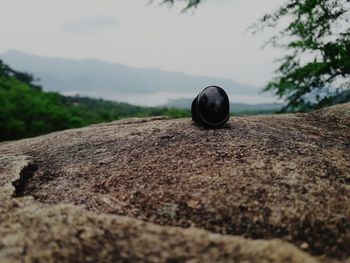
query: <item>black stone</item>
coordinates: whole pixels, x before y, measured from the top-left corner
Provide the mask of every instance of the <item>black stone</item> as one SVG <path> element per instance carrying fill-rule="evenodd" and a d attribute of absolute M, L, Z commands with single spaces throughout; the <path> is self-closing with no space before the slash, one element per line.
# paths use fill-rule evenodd
<path fill-rule="evenodd" d="M 230 116 L 230 106 L 229 99 L 225 91 L 221 88 L 217 86 L 210 86 L 206 88 L 193 100 L 191 110 L 192 116 L 192 120 L 205 127 L 212 128 L 216 128 L 221 126 L 225 124 L 228 120 Z"/>

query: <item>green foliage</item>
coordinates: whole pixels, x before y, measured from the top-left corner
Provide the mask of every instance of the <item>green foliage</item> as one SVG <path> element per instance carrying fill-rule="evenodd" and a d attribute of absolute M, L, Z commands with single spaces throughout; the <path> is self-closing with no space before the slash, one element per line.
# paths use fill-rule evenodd
<path fill-rule="evenodd" d="M 276 72 L 276 77 L 266 86 L 265 91 L 271 91 L 279 97 L 285 99 L 286 103 L 285 111 L 307 111 L 338 103 L 349 101 L 348 90 L 350 86 L 349 76 L 350 72 L 350 29 L 349 25 L 350 11 L 350 3 L 346 0 L 289 0 L 274 13 L 265 15 L 253 28 L 256 32 L 268 27 L 277 27 L 285 18 L 289 24 L 270 40 L 270 44 L 286 48 L 291 53 L 280 60 L 280 65 Z"/>
<path fill-rule="evenodd" d="M 60 95 L 55 93 L 45 93 L 13 78 L 8 78 L 1 76 L 0 79 L 0 140 L 13 139 L 33 136 L 46 133 L 57 130 L 60 130 L 73 127 L 81 127 L 84 123 L 82 119 L 76 116 L 67 108 L 63 107 Z"/>
<path fill-rule="evenodd" d="M 324 107 L 337 103 L 349 102 L 350 74 L 350 0 L 288 0 L 276 10 L 278 11 L 266 15 L 250 28 L 254 33 L 269 27 L 275 28 L 281 25 L 286 24 L 267 44 L 285 48 L 291 52 L 279 61 L 280 65 L 276 71 L 276 77 L 269 82 L 264 91 L 268 91 L 285 100 L 286 105 L 282 111 L 307 111 Z M 202 0 L 181 0 L 186 2 L 186 10 L 199 4 Z M 181 2 L 180 0 L 163 0 L 168 3 Z"/>
<path fill-rule="evenodd" d="M 176 2 L 184 2 L 185 4 L 185 8 L 182 10 L 185 11 L 189 9 L 197 6 L 201 1 L 202 0 L 162 0 L 161 3 L 164 4 L 168 4 L 172 5 Z M 155 0 L 151 0 L 152 3 Z"/>
<path fill-rule="evenodd" d="M 34 78 L 30 75 L 18 72 L 10 68 L 0 61 L 0 140 L 8 140 L 34 136 L 47 133 L 54 131 L 85 126 L 90 124 L 115 120 L 122 118 L 136 116 L 144 117 L 148 116 L 163 115 L 169 116 L 175 118 L 189 116 L 189 111 L 163 108 L 152 108 L 133 106 L 128 104 L 81 97 L 65 97 L 57 93 L 49 92 L 43 92 L 40 87 L 33 84 Z"/>
<path fill-rule="evenodd" d="M 41 88 L 33 83 L 37 80 L 31 74 L 20 72 L 14 70 L 0 60 L 0 77 L 4 77 L 8 78 L 12 77 L 16 79 L 21 82 L 23 82 L 29 85 L 34 88 L 39 89 Z"/>
<path fill-rule="evenodd" d="M 168 116 L 172 118 L 176 118 L 187 117 L 190 115 L 190 111 L 171 108 L 146 107 L 136 106 L 125 103 L 114 102 L 101 99 L 96 99 L 85 97 L 63 97 L 64 103 L 72 109 L 76 115 L 80 117 L 85 120 L 89 120 L 93 123 L 97 123 L 102 122 L 116 120 L 121 118 L 130 117 L 135 117 L 164 116 Z"/>

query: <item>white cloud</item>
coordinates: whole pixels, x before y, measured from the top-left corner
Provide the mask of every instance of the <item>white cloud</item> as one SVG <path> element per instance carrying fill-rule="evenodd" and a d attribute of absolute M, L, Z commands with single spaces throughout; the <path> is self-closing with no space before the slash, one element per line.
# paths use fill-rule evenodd
<path fill-rule="evenodd" d="M 271 47 L 261 51 L 260 47 L 272 34 L 260 34 L 253 36 L 246 32 L 247 27 L 265 13 L 277 8 L 284 0 L 207 0 L 195 10 L 185 13 L 181 13 L 182 5 L 171 9 L 157 4 L 147 5 L 148 0 L 62 0 L 58 1 L 38 0 L 0 0 L 0 30 L 2 37 L 0 43 L 0 53 L 13 49 L 21 50 L 25 52 L 39 55 L 72 58 L 76 59 L 89 58 L 95 58 L 140 67 L 156 68 L 187 73 L 230 78 L 242 83 L 258 85 L 263 85 L 272 77 L 275 66 L 272 61 L 284 53 Z"/>
<path fill-rule="evenodd" d="M 102 30 L 107 30 L 114 29 L 119 26 L 119 21 L 116 19 L 112 17 L 91 17 L 85 18 L 87 17 L 74 21 L 66 22 L 62 27 L 62 31 L 64 32 L 80 34 L 90 34 L 95 33 Z"/>

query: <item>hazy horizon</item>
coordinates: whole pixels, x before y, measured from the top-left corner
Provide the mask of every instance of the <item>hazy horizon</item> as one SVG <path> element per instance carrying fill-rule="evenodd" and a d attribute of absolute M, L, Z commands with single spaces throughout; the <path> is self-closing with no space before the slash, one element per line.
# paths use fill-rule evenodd
<path fill-rule="evenodd" d="M 5 63 L 18 70 L 32 74 L 38 79 L 37 83 L 46 91 L 55 91 L 64 95 L 73 96 L 77 95 L 123 102 L 143 106 L 164 106 L 174 100 L 194 98 L 205 86 L 216 85 L 223 87 L 229 95 L 230 101 L 234 103 L 255 104 L 261 104 L 279 102 L 269 93 L 261 94 L 261 87 L 252 86 L 239 83 L 231 79 L 219 78 L 166 71 L 155 69 L 134 68 L 121 64 L 117 64 L 94 59 L 82 59 L 78 60 L 53 57 L 38 56 L 14 50 L 12 50 L 0 55 L 0 57 Z"/>
<path fill-rule="evenodd" d="M 191 75 L 199 75 L 233 79 L 237 82 L 257 86 L 264 86 L 273 75 L 275 66 L 272 61 L 283 53 L 279 50 L 271 48 L 260 50 L 263 43 L 271 36 L 271 32 L 262 34 L 253 35 L 245 30 L 266 12 L 270 12 L 279 6 L 284 0 L 267 0 L 263 2 L 256 0 L 243 1 L 239 0 L 205 1 L 198 8 L 181 14 L 181 5 L 170 8 L 156 4 L 149 5 L 147 0 L 116 1 L 112 0 L 107 0 L 103 2 L 92 0 L 85 0 L 50 2 L 43 0 L 22 1 L 18 0 L 0 0 L 3 7 L 0 11 L 0 29 L 6 37 L 0 42 L 0 54 L 13 49 L 36 55 L 72 59 L 96 58 L 100 60 L 128 65 L 132 67 L 157 69 L 174 72 L 181 72 Z"/>

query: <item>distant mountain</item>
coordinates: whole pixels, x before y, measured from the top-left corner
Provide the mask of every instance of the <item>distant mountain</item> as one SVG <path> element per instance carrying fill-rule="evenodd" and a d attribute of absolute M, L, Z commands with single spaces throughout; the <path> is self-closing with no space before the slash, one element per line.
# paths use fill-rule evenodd
<path fill-rule="evenodd" d="M 261 103 L 255 104 L 235 103 L 231 103 L 230 106 L 230 110 L 232 113 L 245 114 L 243 115 L 249 114 L 253 114 L 268 113 L 279 110 L 283 107 L 283 104 L 277 103 Z M 168 107 L 172 107 L 180 109 L 191 109 L 192 99 L 174 99 L 176 100 L 171 100 L 165 105 L 164 106 Z"/>
<path fill-rule="evenodd" d="M 78 94 L 111 99 L 115 98 L 115 94 L 139 94 L 164 93 L 177 93 L 196 94 L 203 88 L 210 85 L 216 85 L 224 87 L 228 94 L 247 95 L 258 95 L 260 88 L 252 86 L 240 84 L 230 79 L 219 78 L 203 76 L 192 76 L 181 73 L 168 72 L 155 69 L 149 69 L 135 68 L 119 64 L 111 63 L 93 59 L 87 59 L 77 60 L 47 57 L 32 55 L 17 51 L 12 50 L 0 55 L 0 58 L 7 64 L 21 71 L 31 73 L 40 79 L 39 84 L 43 85 L 44 90 L 51 91 L 58 91 L 64 94 Z"/>
<path fill-rule="evenodd" d="M 18 70 L 30 73 L 39 79 L 39 84 L 47 91 L 57 91 L 66 95 L 79 95 L 127 102 L 142 105 L 152 106 L 166 104 L 170 99 L 187 98 L 191 98 L 205 87 L 211 85 L 217 85 L 223 87 L 230 95 L 237 100 L 234 102 L 252 103 L 270 102 L 274 100 L 267 95 L 263 95 L 259 94 L 260 88 L 248 85 L 240 84 L 230 79 L 219 78 L 204 76 L 193 76 L 182 73 L 170 72 L 155 69 L 135 68 L 119 64 L 107 62 L 95 59 L 84 59 L 78 60 L 47 57 L 27 54 L 19 51 L 12 50 L 0 55 L 0 57 L 5 63 Z"/>

